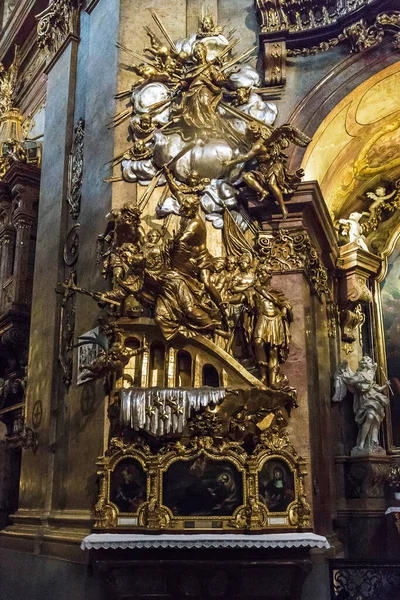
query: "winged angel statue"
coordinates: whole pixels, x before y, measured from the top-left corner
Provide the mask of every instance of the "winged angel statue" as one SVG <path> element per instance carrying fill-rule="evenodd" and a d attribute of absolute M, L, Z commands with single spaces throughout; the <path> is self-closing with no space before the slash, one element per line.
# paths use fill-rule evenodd
<path fill-rule="evenodd" d="M 335 392 L 332 401 L 341 402 L 349 390 L 354 396 L 353 407 L 355 419 L 358 426 L 358 434 L 356 447 L 352 450 L 352 454 L 363 453 L 384 453 L 380 446 L 378 436 L 380 427 L 385 415 L 385 408 L 389 402 L 388 397 L 383 393 L 389 385 L 388 381 L 384 386 L 380 386 L 375 382 L 377 366 L 369 356 L 365 355 L 360 360 L 357 370 L 353 373 L 346 360 L 340 364 L 334 376 L 334 382 Z"/>
<path fill-rule="evenodd" d="M 278 203 L 284 219 L 287 214 L 283 196 L 293 192 L 304 173 L 300 169 L 293 173 L 287 169 L 285 150 L 291 142 L 304 147 L 311 140 L 289 123 L 272 130 L 277 113 L 276 105 L 264 99 L 269 90 L 260 86 L 260 77 L 256 70 L 246 62 L 257 48 L 251 48 L 237 57 L 231 53 L 240 40 L 233 38 L 233 31 L 225 37 L 222 26 L 215 26 L 212 15 L 206 15 L 200 20 L 198 32 L 183 40 L 173 41 L 155 12 L 151 14 L 165 40 L 161 41 L 150 28 L 145 28 L 150 42 L 142 55 L 120 44 L 120 50 L 137 60 L 128 67 L 138 78 L 130 89 L 119 93 L 116 98 L 130 97 L 130 106 L 116 115 L 110 125 L 116 126 L 128 119 L 132 146 L 114 159 L 114 165 L 122 163 L 122 179 L 148 186 L 142 205 L 146 203 L 156 187 L 166 184 L 165 167 L 169 169 L 173 177 L 183 185 L 196 187 L 199 194 L 201 207 L 215 228 L 223 229 L 225 211 L 229 210 L 236 224 L 244 231 L 249 227 L 249 218 L 238 200 L 241 189 L 248 189 L 260 202 L 273 201 Z M 164 197 L 158 209 L 159 216 L 177 213 L 178 208 L 172 197 Z M 202 181 L 202 190 L 198 190 L 198 183 Z M 121 177 L 111 177 L 115 181 Z"/>

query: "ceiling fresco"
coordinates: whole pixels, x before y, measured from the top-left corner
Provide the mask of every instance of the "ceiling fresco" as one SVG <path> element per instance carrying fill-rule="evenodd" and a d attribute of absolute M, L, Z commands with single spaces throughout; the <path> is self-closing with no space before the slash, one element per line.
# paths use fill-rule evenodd
<path fill-rule="evenodd" d="M 339 103 L 324 120 L 317 130 L 305 154 L 302 166 L 305 172 L 305 179 L 318 181 L 329 209 L 335 218 L 339 218 L 355 210 L 366 209 L 370 202 L 365 194 L 377 185 L 397 179 L 400 175 L 400 155 L 398 151 L 400 139 L 400 61 L 379 72 L 356 88 Z"/>

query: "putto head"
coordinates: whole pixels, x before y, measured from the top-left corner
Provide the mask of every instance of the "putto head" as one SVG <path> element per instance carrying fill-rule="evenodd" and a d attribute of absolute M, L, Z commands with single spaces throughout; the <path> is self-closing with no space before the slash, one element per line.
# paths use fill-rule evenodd
<path fill-rule="evenodd" d="M 257 268 L 257 274 L 258 278 L 261 283 L 265 283 L 271 279 L 272 275 L 272 273 L 270 269 L 267 265 L 263 264 L 259 264 Z"/>
<path fill-rule="evenodd" d="M 156 244 L 160 241 L 161 237 L 161 233 L 159 230 L 155 229 L 151 229 L 147 234 L 147 241 L 152 244 Z"/>
<path fill-rule="evenodd" d="M 229 273 L 230 272 L 234 271 L 237 265 L 237 257 L 233 256 L 234 255 L 230 255 L 226 257 L 226 269 Z"/>
<path fill-rule="evenodd" d="M 252 258 L 249 254 L 245 253 L 239 257 L 238 262 L 239 266 L 241 270 L 245 270 L 249 268 L 250 267 L 252 262 Z"/>
<path fill-rule="evenodd" d="M 197 42 L 194 46 L 193 51 L 193 57 L 196 61 L 197 62 L 201 63 L 206 61 L 207 57 L 207 49 L 205 45 L 201 42 Z"/>
<path fill-rule="evenodd" d="M 197 212 L 199 208 L 200 204 L 199 198 L 194 194 L 185 194 L 184 198 L 181 201 L 180 210 L 180 214 L 184 216 L 190 217 L 194 216 Z"/>

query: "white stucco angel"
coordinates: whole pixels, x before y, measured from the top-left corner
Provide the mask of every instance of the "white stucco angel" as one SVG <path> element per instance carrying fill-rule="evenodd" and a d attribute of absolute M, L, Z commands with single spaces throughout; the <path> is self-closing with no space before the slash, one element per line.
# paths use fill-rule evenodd
<path fill-rule="evenodd" d="M 398 192 L 397 185 L 395 190 L 388 194 L 386 194 L 386 188 L 382 186 L 378 186 L 375 190 L 375 192 L 370 191 L 366 193 L 366 197 L 373 202 L 370 205 L 366 214 L 372 218 L 375 218 L 377 211 L 378 207 L 383 204 L 388 200 L 395 196 Z"/>
<path fill-rule="evenodd" d="M 380 427 L 385 415 L 385 408 L 390 402 L 384 392 L 390 383 L 380 386 L 376 382 L 376 375 L 377 365 L 369 356 L 364 355 L 359 362 L 357 370 L 353 373 L 346 360 L 340 364 L 334 376 L 335 393 L 332 401 L 341 402 L 349 390 L 354 396 L 353 407 L 355 420 L 358 426 L 357 446 L 352 450 L 352 454 L 363 453 L 380 453 L 384 452 L 379 443 L 378 436 Z"/>
<path fill-rule="evenodd" d="M 367 251 L 368 251 L 368 246 L 367 246 L 365 237 L 363 234 L 363 228 L 361 223 L 360 225 L 360 219 L 364 216 L 363 213 L 356 212 L 352 212 L 347 219 L 339 219 L 340 234 L 341 232 L 344 237 L 349 238 L 349 242 L 355 242 L 358 246 Z"/>

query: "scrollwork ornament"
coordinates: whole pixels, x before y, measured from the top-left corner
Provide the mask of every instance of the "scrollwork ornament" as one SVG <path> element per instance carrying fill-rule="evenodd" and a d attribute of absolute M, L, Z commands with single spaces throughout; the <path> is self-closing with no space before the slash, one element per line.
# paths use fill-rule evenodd
<path fill-rule="evenodd" d="M 362 598 L 366 600 L 375 598 L 384 600 L 397 597 L 400 586 L 400 574 L 397 567 L 392 564 L 379 564 L 379 562 L 367 562 L 361 565 L 356 562 L 352 563 L 347 560 L 344 564 L 337 560 L 333 570 L 332 593 L 332 600 L 338 600 L 341 598 Z"/>
<path fill-rule="evenodd" d="M 77 261 L 79 254 L 79 231 L 80 225 L 76 223 L 69 231 L 65 242 L 63 255 L 65 264 L 68 266 L 73 266 Z"/>
<path fill-rule="evenodd" d="M 55 55 L 70 34 L 77 35 L 78 28 L 79 10 L 81 4 L 80 0 L 53 0 L 48 7 L 36 17 L 38 21 L 37 29 L 38 43 L 39 47 L 47 51 L 51 57 Z"/>
<path fill-rule="evenodd" d="M 272 235 L 270 234 L 260 233 L 257 240 L 259 251 L 274 272 L 285 272 L 295 270 L 303 270 L 310 284 L 311 289 L 321 301 L 323 295 L 328 296 L 330 292 L 328 285 L 328 277 L 327 272 L 320 259 L 317 252 L 310 239 L 307 233 L 302 232 L 290 235 L 288 231 L 283 230 L 279 230 Z"/>
<path fill-rule="evenodd" d="M 305 56 L 309 56 L 325 52 L 336 46 L 340 43 L 347 41 L 350 45 L 351 52 L 358 53 L 375 46 L 382 42 L 387 31 L 395 34 L 394 35 L 393 47 L 398 48 L 398 44 L 400 24 L 400 12 L 395 11 L 388 13 L 382 13 L 378 14 L 375 21 L 372 25 L 368 25 L 366 20 L 362 19 L 346 27 L 341 34 L 336 37 L 321 42 L 317 45 L 303 48 L 289 48 L 287 51 L 287 56 L 292 57 Z"/>
<path fill-rule="evenodd" d="M 105 472 L 99 472 L 99 498 L 94 508 L 95 528 L 108 528 L 116 525 L 116 511 L 114 507 L 107 502 L 107 476 Z"/>
<path fill-rule="evenodd" d="M 83 167 L 84 131 L 85 123 L 83 119 L 80 118 L 75 129 L 74 138 L 69 159 L 68 186 L 67 199 L 70 209 L 70 214 L 75 221 L 78 218 L 80 211 L 82 187 Z"/>
<path fill-rule="evenodd" d="M 74 287 L 76 284 L 76 271 L 71 271 L 70 275 L 63 285 L 63 295 L 61 304 L 60 315 L 59 348 L 59 361 L 62 367 L 63 373 L 62 378 L 67 388 L 72 382 L 73 353 L 75 329 L 76 297 Z"/>

